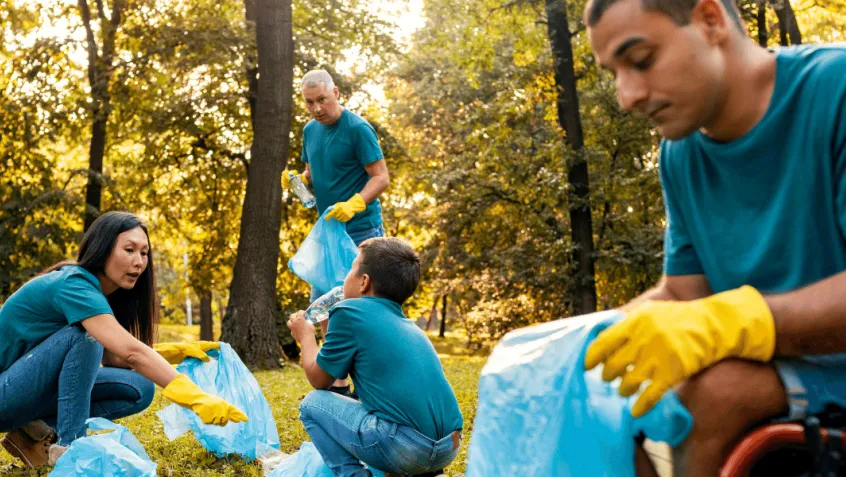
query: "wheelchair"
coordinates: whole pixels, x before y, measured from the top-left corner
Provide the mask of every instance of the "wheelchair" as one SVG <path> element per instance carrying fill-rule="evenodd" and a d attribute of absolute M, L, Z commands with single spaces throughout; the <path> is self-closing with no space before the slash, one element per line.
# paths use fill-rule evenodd
<path fill-rule="evenodd" d="M 811 417 L 800 423 L 774 423 L 765 425 L 750 432 L 732 451 L 721 469 L 719 477 L 846 477 L 846 462 L 843 457 L 846 446 L 846 412 L 841 411 L 836 413 L 826 413 L 819 417 Z"/>

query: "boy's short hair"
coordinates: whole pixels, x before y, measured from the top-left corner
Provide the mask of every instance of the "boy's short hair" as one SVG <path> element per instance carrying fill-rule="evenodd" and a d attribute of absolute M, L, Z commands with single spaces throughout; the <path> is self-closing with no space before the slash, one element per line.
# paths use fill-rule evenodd
<path fill-rule="evenodd" d="M 374 295 L 402 304 L 413 295 L 419 283 L 421 271 L 419 256 L 408 243 L 400 239 L 392 237 L 380 237 L 364 241 L 359 247 L 361 254 L 359 269 L 361 275 L 367 274 L 370 278 L 373 288 Z"/>

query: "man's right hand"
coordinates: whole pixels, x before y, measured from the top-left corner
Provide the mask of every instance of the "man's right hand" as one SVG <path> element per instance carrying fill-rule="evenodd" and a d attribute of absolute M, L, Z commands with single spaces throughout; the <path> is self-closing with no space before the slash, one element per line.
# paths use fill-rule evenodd
<path fill-rule="evenodd" d="M 296 171 L 290 171 L 286 169 L 282 174 L 282 185 L 284 189 L 288 189 L 290 184 L 290 180 L 294 177 L 300 177 L 304 184 L 308 185 L 309 183 L 306 176 L 301 174 Z"/>

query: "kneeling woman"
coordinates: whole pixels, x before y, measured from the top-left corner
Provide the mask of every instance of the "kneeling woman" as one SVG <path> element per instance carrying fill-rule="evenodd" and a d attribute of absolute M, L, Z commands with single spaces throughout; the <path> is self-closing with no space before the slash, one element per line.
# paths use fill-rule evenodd
<path fill-rule="evenodd" d="M 96 219 L 82 239 L 77 262 L 60 262 L 25 284 L 0 307 L 0 432 L 9 432 L 0 442 L 13 455 L 30 467 L 39 467 L 49 460 L 52 465 L 72 441 L 85 435 L 85 421 L 90 417 L 103 417 L 112 420 L 141 412 L 149 406 L 154 394 L 154 383 L 164 388 L 162 396 L 197 413 L 204 422 L 223 425 L 248 419 L 244 413 L 220 398 L 205 393 L 185 376 L 178 374 L 166 360 L 150 347 L 154 339 L 157 310 L 153 260 L 147 230 L 136 216 L 123 212 L 109 212 Z M 178 362 L 181 357 L 170 354 L 169 358 Z"/>

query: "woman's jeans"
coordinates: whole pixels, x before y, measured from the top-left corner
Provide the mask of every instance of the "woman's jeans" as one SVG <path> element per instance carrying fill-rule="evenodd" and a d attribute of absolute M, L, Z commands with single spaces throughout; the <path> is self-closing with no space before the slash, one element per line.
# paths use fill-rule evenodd
<path fill-rule="evenodd" d="M 23 356 L 10 367 L 0 374 L 0 432 L 7 432 L 20 427 L 35 419 L 42 419 L 49 425 L 57 430 L 60 445 L 68 445 L 74 440 L 85 435 L 85 421 L 90 417 L 101 417 L 112 420 L 138 413 L 147 408 L 153 399 L 155 388 L 153 383 L 134 371 L 120 368 L 100 367 L 104 348 L 79 325 L 70 325 L 55 333 Z"/>
<path fill-rule="evenodd" d="M 319 390 L 310 392 L 300 405 L 300 417 L 314 445 L 335 476 L 344 477 L 370 477 L 371 473 L 361 464 L 386 472 L 415 475 L 443 468 L 454 460 L 459 450 L 458 445 L 453 449 L 452 433 L 436 442 L 408 426 L 387 421 L 367 412 L 360 402 L 332 392 Z"/>

